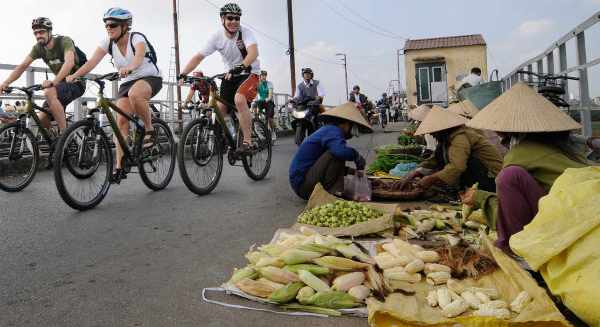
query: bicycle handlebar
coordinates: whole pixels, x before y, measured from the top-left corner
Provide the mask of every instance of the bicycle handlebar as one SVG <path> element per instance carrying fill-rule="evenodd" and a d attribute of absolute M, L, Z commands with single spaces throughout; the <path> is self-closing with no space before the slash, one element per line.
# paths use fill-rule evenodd
<path fill-rule="evenodd" d="M 24 87 L 7 87 L 4 91 L 5 95 L 11 93 L 16 90 L 21 91 L 28 95 L 28 96 L 32 96 L 33 92 L 42 90 L 45 88 L 40 84 L 35 84 L 30 86 Z"/>
<path fill-rule="evenodd" d="M 522 70 L 518 70 L 516 73 L 524 74 L 528 75 L 532 75 L 540 79 L 551 80 L 559 80 L 557 79 L 564 80 L 578 80 L 580 79 L 576 77 L 572 77 L 565 75 L 552 75 L 550 74 L 542 75 L 534 72 Z"/>
<path fill-rule="evenodd" d="M 228 73 L 221 73 L 213 76 L 194 77 L 194 76 L 183 75 L 178 79 L 183 80 L 184 85 L 185 84 L 193 84 L 194 82 L 201 81 L 206 81 L 213 84 L 215 79 L 224 79 L 227 74 Z M 231 76 L 233 77 L 246 76 L 251 74 L 247 73 L 242 73 L 240 74 L 235 74 Z"/>

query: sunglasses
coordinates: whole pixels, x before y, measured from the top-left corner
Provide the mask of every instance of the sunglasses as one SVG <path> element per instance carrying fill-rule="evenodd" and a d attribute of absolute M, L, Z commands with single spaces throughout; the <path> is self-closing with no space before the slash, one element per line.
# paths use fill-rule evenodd
<path fill-rule="evenodd" d="M 226 19 L 229 21 L 240 21 L 240 16 L 226 16 Z"/>
<path fill-rule="evenodd" d="M 113 29 L 118 27 L 121 24 L 113 23 L 107 23 L 109 24 L 105 24 L 105 28 L 109 29 Z"/>
<path fill-rule="evenodd" d="M 46 33 L 48 31 L 44 30 L 37 30 L 33 31 L 33 34 L 36 35 L 42 35 Z"/>

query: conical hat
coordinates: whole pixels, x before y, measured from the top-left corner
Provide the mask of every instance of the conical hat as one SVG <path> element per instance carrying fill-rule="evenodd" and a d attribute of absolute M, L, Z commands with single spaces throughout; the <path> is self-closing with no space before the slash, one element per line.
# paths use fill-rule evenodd
<path fill-rule="evenodd" d="M 453 104 L 448 107 L 448 111 L 462 116 L 470 119 L 474 117 L 478 112 L 479 114 L 479 110 L 470 100 L 466 100 L 461 102 L 455 103 Z"/>
<path fill-rule="evenodd" d="M 430 112 L 425 119 L 419 126 L 414 135 L 420 135 L 429 134 L 440 131 L 459 126 L 464 125 L 468 120 L 465 118 L 456 114 L 449 112 L 438 106 L 433 106 Z"/>
<path fill-rule="evenodd" d="M 419 121 L 423 121 L 427 115 L 431 110 L 431 107 L 427 105 L 423 104 L 418 107 L 417 108 L 412 110 L 408 113 L 408 117 L 414 120 Z"/>
<path fill-rule="evenodd" d="M 513 132 L 517 133 L 569 131 L 581 128 L 581 125 L 575 121 L 548 100 L 534 91 L 531 87 L 523 83 L 519 83 L 497 98 L 489 104 L 474 118 L 467 125 L 470 127 L 501 132 Z"/>
<path fill-rule="evenodd" d="M 321 116 L 328 116 L 340 118 L 350 121 L 368 129 L 368 130 L 372 130 L 372 128 L 368 122 L 364 118 L 357 107 L 353 102 L 348 102 L 338 106 L 332 109 L 328 110 L 321 114 Z"/>

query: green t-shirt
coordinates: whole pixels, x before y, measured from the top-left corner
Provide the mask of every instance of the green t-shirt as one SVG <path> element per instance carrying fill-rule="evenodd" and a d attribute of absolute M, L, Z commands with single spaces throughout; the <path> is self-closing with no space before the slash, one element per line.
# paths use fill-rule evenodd
<path fill-rule="evenodd" d="M 265 100 L 267 99 L 269 94 L 269 90 L 273 90 L 273 86 L 271 82 L 267 81 L 260 81 L 258 87 L 257 91 L 259 96 L 259 100 Z"/>
<path fill-rule="evenodd" d="M 73 51 L 75 58 L 75 64 L 70 73 L 73 74 L 80 66 L 73 40 L 71 38 L 64 36 L 53 36 L 54 40 L 53 48 L 49 49 L 39 44 L 34 45 L 30 53 L 30 57 L 35 60 L 41 58 L 55 75 L 58 74 L 65 61 L 65 52 L 70 50 Z"/>

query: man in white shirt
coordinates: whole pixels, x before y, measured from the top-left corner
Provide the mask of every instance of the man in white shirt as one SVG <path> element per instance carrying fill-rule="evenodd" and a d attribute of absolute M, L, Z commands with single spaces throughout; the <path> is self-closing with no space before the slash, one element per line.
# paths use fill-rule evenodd
<path fill-rule="evenodd" d="M 482 73 L 480 68 L 476 67 L 475 67 L 471 69 L 471 73 L 462 80 L 463 84 L 462 85 L 468 84 L 473 87 L 483 83 L 483 80 L 481 76 Z"/>
<path fill-rule="evenodd" d="M 216 32 L 208 41 L 204 48 L 194 56 L 182 70 L 181 75 L 185 76 L 191 72 L 208 56 L 217 51 L 221 54 L 225 67 L 228 72 L 221 84 L 220 95 L 224 103 L 219 102 L 219 107 L 224 116 L 228 115 L 228 108 L 237 110 L 240 124 L 243 135 L 243 143 L 238 149 L 239 153 L 248 153 L 251 149 L 251 131 L 252 117 L 248 105 L 256 96 L 260 70 L 260 64 L 258 58 L 258 46 L 252 31 L 240 25 L 240 18 L 242 14 L 241 8 L 236 3 L 227 3 L 221 8 L 220 13 L 221 20 L 224 30 Z"/>

